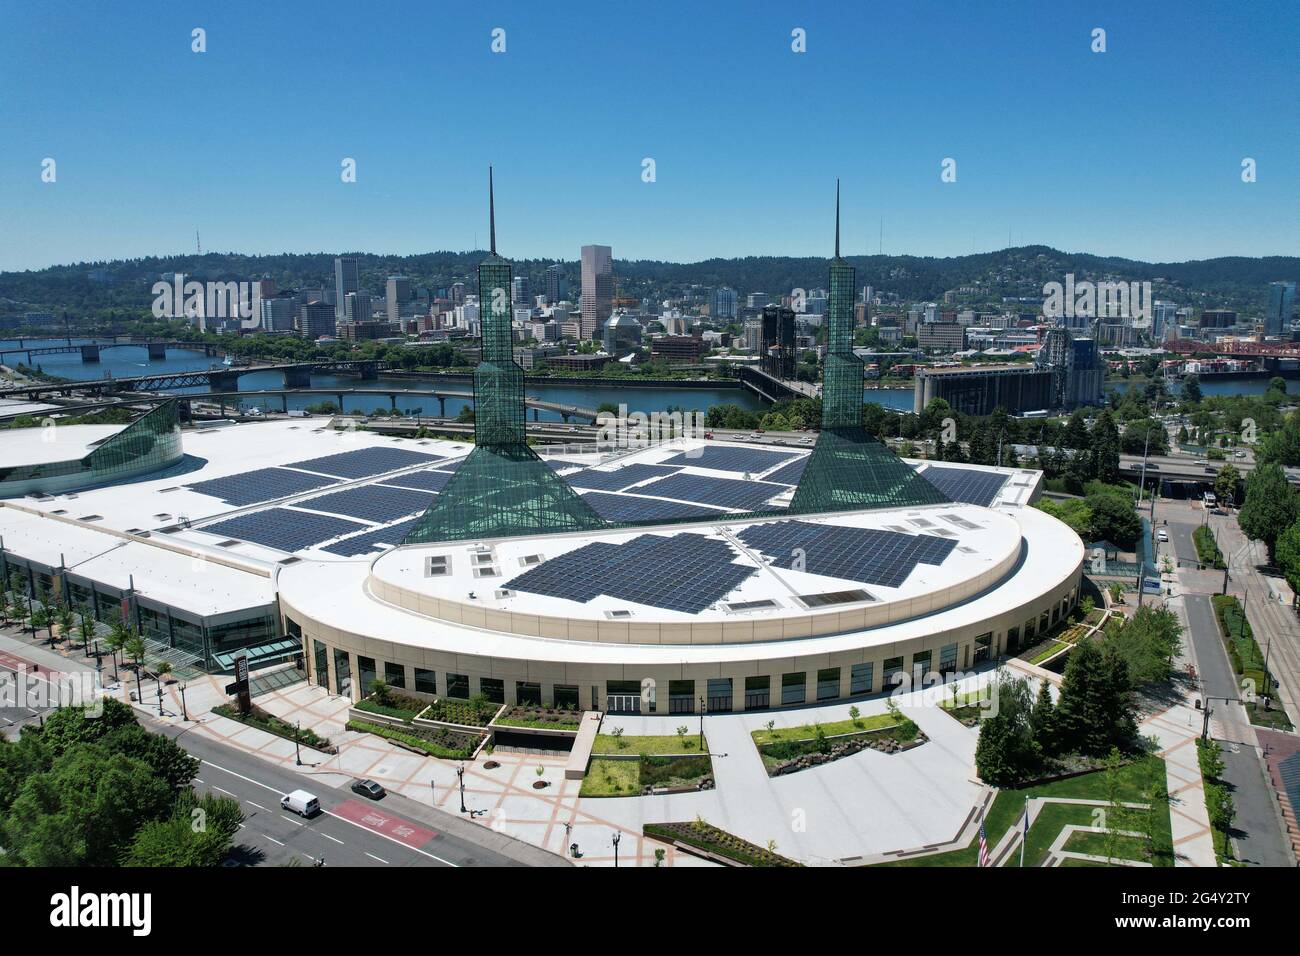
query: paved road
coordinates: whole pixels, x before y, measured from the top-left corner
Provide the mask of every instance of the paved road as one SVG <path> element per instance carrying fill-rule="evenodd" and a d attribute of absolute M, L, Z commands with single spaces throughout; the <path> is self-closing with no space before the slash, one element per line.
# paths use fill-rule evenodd
<path fill-rule="evenodd" d="M 324 778 L 307 776 L 268 763 L 241 750 L 201 737 L 173 724 L 160 725 L 154 718 L 140 717 L 147 728 L 167 734 L 202 761 L 196 787 L 239 800 L 246 817 L 234 861 L 246 865 L 283 864 L 294 858 L 307 866 L 324 856 L 327 865 L 366 866 L 518 866 L 524 863 L 567 866 L 562 858 L 513 842 L 509 838 L 393 793 L 376 802 L 328 784 Z M 280 796 L 296 789 L 306 789 L 320 799 L 323 812 L 309 821 L 280 809 Z"/>
<path fill-rule="evenodd" d="M 1294 866 L 1294 860 L 1283 832 L 1257 749 L 1257 741 L 1244 708 L 1236 701 L 1238 690 L 1219 632 L 1210 597 L 1205 594 L 1187 594 L 1184 599 L 1190 640 L 1204 694 L 1210 698 L 1232 698 L 1228 701 L 1212 700 L 1213 716 L 1219 725 L 1225 766 L 1223 779 L 1230 786 L 1237 813 L 1233 828 L 1233 836 L 1238 856 L 1244 861 L 1264 866 Z"/>

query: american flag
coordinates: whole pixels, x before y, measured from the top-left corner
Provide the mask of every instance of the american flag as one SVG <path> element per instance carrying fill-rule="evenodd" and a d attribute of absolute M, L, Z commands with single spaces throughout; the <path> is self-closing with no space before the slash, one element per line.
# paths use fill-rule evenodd
<path fill-rule="evenodd" d="M 990 860 L 984 823 L 981 821 L 979 833 L 979 857 L 978 866 L 982 868 L 990 866 Z"/>

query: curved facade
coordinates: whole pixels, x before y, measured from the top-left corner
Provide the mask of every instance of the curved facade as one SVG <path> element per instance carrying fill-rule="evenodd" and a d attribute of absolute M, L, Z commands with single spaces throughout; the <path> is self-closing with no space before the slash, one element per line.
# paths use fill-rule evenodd
<path fill-rule="evenodd" d="M 892 689 L 900 678 L 932 682 L 936 673 L 962 672 L 1032 643 L 1075 606 L 1085 549 L 1071 529 L 1035 508 L 999 509 L 944 505 L 861 516 L 823 515 L 823 521 L 936 522 L 945 514 L 974 526 L 964 552 L 931 569 L 918 569 L 898 588 L 869 587 L 867 599 L 818 607 L 802 583 L 782 593 L 768 577 L 775 569 L 760 560 L 750 581 L 730 598 L 701 613 L 683 614 L 598 597 L 584 603 L 513 591 L 507 586 L 517 567 L 585 543 L 615 544 L 639 533 L 623 530 L 566 536 L 400 547 L 367 563 L 298 564 L 281 570 L 277 584 L 287 632 L 301 637 L 311 679 L 333 691 L 363 698 L 376 676 L 421 694 L 464 697 L 480 694 L 500 702 L 560 702 L 604 711 L 697 712 L 702 698 L 708 711 L 760 709 L 863 696 Z M 665 535 L 694 532 L 733 537 L 752 520 L 662 530 Z M 490 566 L 499 573 L 477 577 L 477 569 Z M 773 580 L 797 578 L 786 571 Z"/>
<path fill-rule="evenodd" d="M 50 459 L 0 467 L 0 497 L 16 497 L 34 493 L 57 494 L 145 475 L 164 469 L 180 461 L 183 455 L 178 402 L 171 400 L 160 405 L 74 458 L 56 459 L 60 445 L 57 440 L 48 441 Z M 55 425 L 51 436 L 57 439 L 60 427 Z"/>

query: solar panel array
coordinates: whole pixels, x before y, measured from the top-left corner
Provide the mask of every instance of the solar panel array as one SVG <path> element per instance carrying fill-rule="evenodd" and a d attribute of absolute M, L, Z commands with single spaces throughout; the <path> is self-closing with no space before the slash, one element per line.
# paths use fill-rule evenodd
<path fill-rule="evenodd" d="M 758 509 L 767 499 L 789 490 L 787 486 L 752 480 L 708 477 L 683 473 L 679 473 L 650 483 L 637 489 L 638 493 L 720 506 L 736 511 L 750 511 Z"/>
<path fill-rule="evenodd" d="M 387 479 L 382 483 L 386 486 L 393 487 L 412 488 L 436 493 L 441 491 L 453 475 L 455 471 L 431 470 L 413 472 Z"/>
<path fill-rule="evenodd" d="M 190 490 L 220 499 L 233 506 L 241 507 L 301 493 L 335 483 L 335 479 L 274 467 L 269 467 L 248 472 L 194 483 L 186 486 Z"/>
<path fill-rule="evenodd" d="M 337 476 L 342 478 L 359 479 L 423 463 L 430 464 L 438 460 L 437 456 L 394 447 L 377 447 L 350 451 L 292 463 L 287 466 Z"/>
<path fill-rule="evenodd" d="M 771 558 L 773 566 L 789 570 L 802 561 L 802 570 L 815 574 L 889 587 L 898 587 L 905 581 L 919 562 L 939 566 L 955 548 L 955 542 L 931 535 L 914 535 L 879 529 L 867 529 L 825 525 L 792 520 L 757 525 L 744 530 L 739 536 L 746 544 Z"/>
<path fill-rule="evenodd" d="M 993 503 L 1002 487 L 1008 479 L 1006 475 L 973 470 L 936 466 L 930 466 L 921 474 L 952 500 L 988 507 Z"/>
<path fill-rule="evenodd" d="M 709 446 L 691 453 L 683 452 L 664 461 L 663 465 L 692 466 L 728 471 L 758 473 L 792 460 L 789 453 L 725 446 Z"/>
<path fill-rule="evenodd" d="M 632 522 L 696 517 L 722 516 L 725 512 L 688 502 L 668 501 L 598 492 L 583 494 L 583 500 L 589 504 L 602 519 L 614 522 Z"/>
<path fill-rule="evenodd" d="M 379 544 L 396 546 L 418 522 L 418 517 L 391 526 L 375 529 L 325 546 L 322 550 L 345 557 L 352 557 L 373 552 Z"/>
<path fill-rule="evenodd" d="M 564 477 L 566 481 L 575 488 L 586 488 L 610 491 L 618 491 L 640 482 L 677 473 L 680 469 L 674 467 L 649 464 L 632 464 L 612 471 L 604 471 L 593 469 L 586 469 Z"/>
<path fill-rule="evenodd" d="M 726 541 L 697 534 L 686 533 L 670 536 L 643 534 L 622 545 L 597 542 L 551 559 L 521 574 L 505 586 L 512 589 L 586 603 L 600 593 L 619 600 L 688 613 L 698 613 L 729 593 L 757 570 L 733 563 L 734 551 Z"/>
<path fill-rule="evenodd" d="M 765 477 L 764 481 L 797 485 L 807 465 L 810 456 L 802 456 L 783 466 Z"/>
<path fill-rule="evenodd" d="M 365 527 L 359 523 L 341 518 L 279 508 L 273 508 L 228 519 L 200 528 L 203 532 L 247 541 L 290 553 Z"/>
<path fill-rule="evenodd" d="M 297 506 L 379 523 L 387 522 L 425 511 L 434 499 L 434 495 L 428 492 L 401 488 L 392 488 L 377 484 L 350 488 L 297 502 Z"/>

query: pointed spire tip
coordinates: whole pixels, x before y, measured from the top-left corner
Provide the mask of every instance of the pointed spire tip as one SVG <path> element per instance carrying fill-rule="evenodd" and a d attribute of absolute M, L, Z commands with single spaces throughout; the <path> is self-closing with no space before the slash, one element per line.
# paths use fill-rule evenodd
<path fill-rule="evenodd" d="M 494 204 L 493 168 L 490 164 L 489 169 L 489 196 L 490 218 L 490 254 L 496 255 L 495 219 Z"/>

